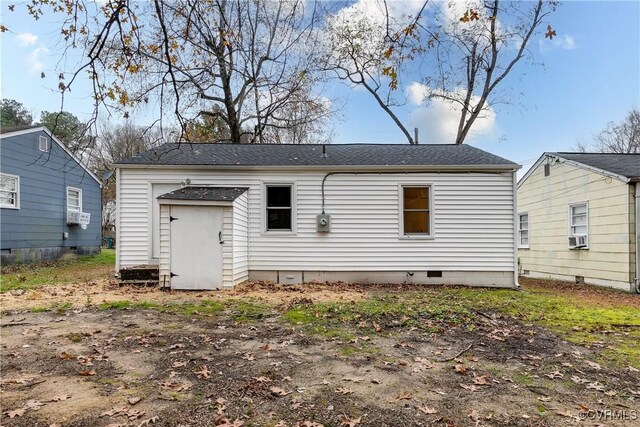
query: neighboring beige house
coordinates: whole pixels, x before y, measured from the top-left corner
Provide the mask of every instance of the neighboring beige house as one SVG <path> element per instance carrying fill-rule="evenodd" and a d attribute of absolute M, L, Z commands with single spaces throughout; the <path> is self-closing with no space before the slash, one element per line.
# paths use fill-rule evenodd
<path fill-rule="evenodd" d="M 533 277 L 558 279 L 612 287 L 627 291 L 638 291 L 637 255 L 638 235 L 637 229 L 640 195 L 639 187 L 640 175 L 640 154 L 568 153 L 544 153 L 520 181 L 517 188 L 518 260 L 520 274 Z"/>

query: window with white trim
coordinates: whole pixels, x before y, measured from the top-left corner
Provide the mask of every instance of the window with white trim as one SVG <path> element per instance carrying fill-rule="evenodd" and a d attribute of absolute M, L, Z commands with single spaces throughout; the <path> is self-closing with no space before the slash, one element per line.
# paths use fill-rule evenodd
<path fill-rule="evenodd" d="M 431 226 L 432 222 L 431 213 L 431 186 L 402 186 L 402 221 L 403 235 L 408 236 L 432 236 Z"/>
<path fill-rule="evenodd" d="M 39 136 L 39 151 L 46 152 L 48 152 L 49 148 L 49 140 L 47 137 L 43 136 Z"/>
<path fill-rule="evenodd" d="M 292 204 L 293 185 L 280 185 L 266 185 L 266 231 L 293 231 L 292 216 Z"/>
<path fill-rule="evenodd" d="M 67 187 L 67 212 L 82 212 L 82 190 L 78 188 Z"/>
<path fill-rule="evenodd" d="M 581 203 L 569 205 L 569 236 L 574 237 L 585 236 L 585 246 L 588 239 L 588 203 Z"/>
<path fill-rule="evenodd" d="M 522 213 L 518 215 L 518 248 L 529 248 L 529 217 L 528 213 Z"/>
<path fill-rule="evenodd" d="M 0 173 L 0 208 L 8 208 L 19 209 L 19 176 L 2 173 Z"/>

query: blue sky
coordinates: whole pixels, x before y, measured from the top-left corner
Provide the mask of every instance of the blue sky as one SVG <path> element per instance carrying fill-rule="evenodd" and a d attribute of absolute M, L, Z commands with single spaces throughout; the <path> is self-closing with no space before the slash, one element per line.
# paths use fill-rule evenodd
<path fill-rule="evenodd" d="M 505 82 L 513 99 L 512 105 L 495 105 L 496 119 L 483 135 L 471 141 L 473 145 L 522 164 L 528 168 L 543 151 L 569 151 L 580 141 L 586 142 L 609 122 L 621 120 L 631 108 L 640 108 L 640 1 L 619 2 L 569 1 L 562 3 L 550 20 L 559 34 L 554 43 L 539 43 L 539 39 L 533 40 L 531 47 L 537 61 L 545 65 L 533 65 L 521 62 Z M 60 98 L 55 88 L 57 84 L 54 73 L 60 52 L 57 26 L 46 17 L 38 22 L 20 12 L 12 13 L 7 12 L 8 1 L 1 1 L 0 21 L 13 31 L 0 35 L 0 90 L 2 97 L 19 100 L 37 116 L 41 110 L 57 110 L 60 105 Z M 337 84 L 330 88 L 330 93 L 340 94 L 344 104 L 334 130 L 334 143 L 358 142 L 404 143 L 402 134 L 365 91 Z M 88 85 L 77 86 L 64 108 L 84 119 L 91 110 L 90 91 Z M 432 142 L 437 132 L 426 120 L 416 123 L 420 128 L 421 143 Z M 412 126 L 411 116 L 414 106 L 409 106 L 399 111 L 401 119 Z M 40 78 L 41 70 L 49 74 L 45 80 Z M 137 120 L 143 123 L 146 119 L 140 115 Z"/>

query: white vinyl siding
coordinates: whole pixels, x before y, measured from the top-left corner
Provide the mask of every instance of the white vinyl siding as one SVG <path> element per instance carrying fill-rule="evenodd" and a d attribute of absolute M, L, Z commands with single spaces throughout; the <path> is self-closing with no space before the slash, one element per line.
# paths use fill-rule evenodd
<path fill-rule="evenodd" d="M 248 280 L 249 274 L 249 229 L 248 194 L 246 191 L 234 201 L 232 209 L 233 221 L 233 285 L 238 284 Z"/>
<path fill-rule="evenodd" d="M 20 194 L 19 196 L 20 189 L 19 176 L 15 175 L 0 173 L 0 208 L 19 209 L 19 202 Z"/>
<path fill-rule="evenodd" d="M 549 177 L 544 175 L 544 159 L 519 186 L 517 198 L 518 210 L 529 214 L 529 249 L 519 251 L 521 269 L 529 271 L 532 276 L 575 281 L 575 276 L 583 276 L 587 283 L 606 284 L 628 291 L 635 276 L 635 206 L 633 186 L 614 178 L 567 163 L 552 163 Z M 588 202 L 586 228 L 577 223 L 583 219 L 574 218 L 574 232 L 587 232 L 589 250 L 575 250 L 570 248 L 568 238 L 571 232 L 571 213 L 569 207 L 583 205 Z"/>
<path fill-rule="evenodd" d="M 317 233 L 316 216 L 322 212 L 321 183 L 326 171 L 263 171 L 249 170 L 221 171 L 168 168 L 164 169 L 134 169 L 124 168 L 120 170 L 119 197 L 119 268 L 148 262 L 151 242 L 149 230 L 150 182 L 161 181 L 182 182 L 189 178 L 192 185 L 239 186 L 248 188 L 248 270 L 384 271 L 442 270 L 463 271 L 514 271 L 514 253 L 515 229 L 512 173 L 432 173 L 400 175 L 368 174 L 342 174 L 330 176 L 325 183 L 325 212 L 331 215 L 331 233 Z M 399 239 L 399 185 L 423 186 L 429 184 L 433 190 L 433 229 L 438 232 L 433 240 Z M 295 234 L 265 232 L 263 187 L 265 183 L 290 183 L 294 181 L 292 220 Z"/>
<path fill-rule="evenodd" d="M 82 212 L 82 190 L 78 188 L 71 187 L 67 187 L 67 212 Z"/>
<path fill-rule="evenodd" d="M 528 213 L 519 213 L 518 216 L 518 248 L 529 248 L 529 217 Z"/>

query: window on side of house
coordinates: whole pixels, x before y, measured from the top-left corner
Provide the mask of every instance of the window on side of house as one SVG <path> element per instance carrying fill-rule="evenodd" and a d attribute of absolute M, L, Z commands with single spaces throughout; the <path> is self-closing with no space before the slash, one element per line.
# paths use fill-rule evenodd
<path fill-rule="evenodd" d="M 432 222 L 431 203 L 431 186 L 402 186 L 402 213 L 403 235 L 408 236 L 432 236 L 431 224 Z"/>
<path fill-rule="evenodd" d="M 1 173 L 0 174 L 0 208 L 6 208 L 19 209 L 19 176 Z"/>
<path fill-rule="evenodd" d="M 528 213 L 522 213 L 518 215 L 518 248 L 529 248 L 529 217 Z"/>
<path fill-rule="evenodd" d="M 47 137 L 43 136 L 39 136 L 39 151 L 44 152 L 48 152 L 49 148 L 49 141 Z"/>
<path fill-rule="evenodd" d="M 292 193 L 293 185 L 266 185 L 266 231 L 293 231 L 292 216 Z"/>
<path fill-rule="evenodd" d="M 569 237 L 584 237 L 584 246 L 587 246 L 588 236 L 588 203 L 580 203 L 569 205 Z M 576 245 L 581 246 L 581 242 L 577 242 Z"/>
<path fill-rule="evenodd" d="M 77 188 L 67 187 L 67 212 L 82 212 L 82 190 Z"/>

